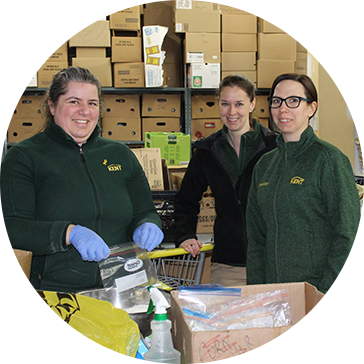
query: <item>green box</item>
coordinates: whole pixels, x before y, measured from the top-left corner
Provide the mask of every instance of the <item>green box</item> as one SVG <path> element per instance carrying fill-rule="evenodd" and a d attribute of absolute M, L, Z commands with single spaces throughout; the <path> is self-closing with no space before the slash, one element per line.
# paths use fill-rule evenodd
<path fill-rule="evenodd" d="M 191 155 L 191 136 L 181 133 L 153 132 L 145 132 L 145 148 L 159 148 L 161 152 L 161 158 L 166 160 L 168 165 L 184 165 L 189 163 Z"/>

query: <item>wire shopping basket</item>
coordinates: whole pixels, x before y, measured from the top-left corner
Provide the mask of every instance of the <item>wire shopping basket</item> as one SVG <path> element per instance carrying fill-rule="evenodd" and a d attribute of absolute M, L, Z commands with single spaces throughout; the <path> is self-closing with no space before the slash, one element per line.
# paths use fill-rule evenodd
<path fill-rule="evenodd" d="M 189 286 L 200 283 L 206 252 L 210 251 L 214 248 L 212 243 L 202 245 L 201 253 L 194 258 L 184 248 L 178 248 L 152 251 L 148 253 L 151 260 L 157 272 L 159 280 L 161 281 L 173 289 L 176 289 L 180 286 Z"/>

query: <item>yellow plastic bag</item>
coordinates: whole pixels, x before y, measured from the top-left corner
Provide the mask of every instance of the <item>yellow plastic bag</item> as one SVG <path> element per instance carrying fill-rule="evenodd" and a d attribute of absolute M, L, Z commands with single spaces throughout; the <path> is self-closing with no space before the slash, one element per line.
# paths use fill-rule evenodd
<path fill-rule="evenodd" d="M 7 337 L 14 337 L 20 339 L 20 349 L 25 363 L 27 363 L 27 351 L 18 334 L 17 327 L 17 321 L 24 321 L 27 330 L 33 336 L 40 332 L 52 336 L 51 343 L 42 359 L 41 364 L 46 363 L 119 364 L 134 364 L 139 342 L 139 330 L 138 326 L 125 311 L 115 308 L 111 303 L 76 294 L 29 290 L 12 292 L 0 296 L 0 338 Z"/>

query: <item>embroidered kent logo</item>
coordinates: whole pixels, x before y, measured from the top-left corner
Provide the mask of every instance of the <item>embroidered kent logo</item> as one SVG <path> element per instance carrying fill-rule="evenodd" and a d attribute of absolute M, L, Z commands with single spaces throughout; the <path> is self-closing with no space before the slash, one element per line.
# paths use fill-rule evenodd
<path fill-rule="evenodd" d="M 290 182 L 290 184 L 302 185 L 304 181 L 304 178 L 297 176 L 296 176 L 292 178 Z"/>
<path fill-rule="evenodd" d="M 258 186 L 258 187 L 262 187 L 270 185 L 269 184 L 269 182 L 263 182 L 265 183 L 260 183 Z"/>
<path fill-rule="evenodd" d="M 107 159 L 104 159 L 103 163 L 107 168 L 110 171 L 108 172 L 121 171 L 122 169 L 122 168 L 120 164 L 113 164 L 107 165 Z"/>

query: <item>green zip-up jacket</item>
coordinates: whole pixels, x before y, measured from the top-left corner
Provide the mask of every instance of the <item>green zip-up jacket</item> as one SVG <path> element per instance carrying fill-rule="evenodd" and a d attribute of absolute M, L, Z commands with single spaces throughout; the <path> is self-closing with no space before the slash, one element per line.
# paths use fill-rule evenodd
<path fill-rule="evenodd" d="M 347 157 L 336 147 L 318 138 L 310 126 L 302 133 L 300 141 L 285 143 L 281 134 L 277 140 L 277 148 L 263 156 L 254 168 L 247 209 L 247 234 L 248 238 L 247 275 L 248 284 L 257 284 L 299 282 L 308 282 L 317 287 L 321 292 L 326 293 L 336 279 L 348 256 L 355 238 L 360 218 L 360 202 L 351 165 Z"/>
<path fill-rule="evenodd" d="M 71 223 L 84 226 L 98 233 L 109 246 L 131 241 L 135 228 L 145 222 L 152 222 L 161 227 L 161 221 L 155 209 L 147 179 L 137 159 L 128 147 L 119 142 L 99 137 L 100 131 L 98 125 L 88 140 L 81 147 L 52 120 L 45 131 L 13 146 L 5 156 L 1 169 L 1 199 L 6 228 L 13 248 L 33 251 L 31 282 L 36 289 L 70 292 L 103 287 L 97 262 L 84 262 L 77 250 L 72 246 L 66 246 L 65 241 L 66 230 Z"/>

